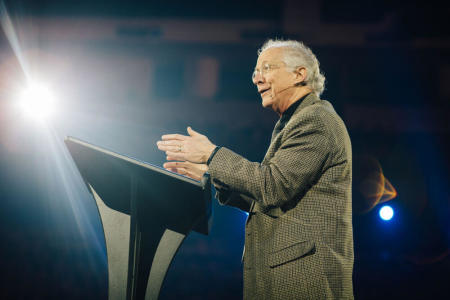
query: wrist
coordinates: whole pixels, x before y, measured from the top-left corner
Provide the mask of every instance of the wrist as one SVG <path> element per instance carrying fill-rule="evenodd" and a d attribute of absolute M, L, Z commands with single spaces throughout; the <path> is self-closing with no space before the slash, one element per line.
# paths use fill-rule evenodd
<path fill-rule="evenodd" d="M 213 145 L 214 147 L 210 153 L 209 151 L 209 155 L 206 162 L 206 165 L 209 165 L 211 161 L 217 152 L 221 147 L 214 145 Z"/>
<path fill-rule="evenodd" d="M 216 147 L 216 145 L 212 144 L 208 148 L 204 153 L 203 157 L 202 158 L 202 162 L 200 163 L 206 164 L 206 163 L 209 159 L 211 155 L 214 151 Z"/>

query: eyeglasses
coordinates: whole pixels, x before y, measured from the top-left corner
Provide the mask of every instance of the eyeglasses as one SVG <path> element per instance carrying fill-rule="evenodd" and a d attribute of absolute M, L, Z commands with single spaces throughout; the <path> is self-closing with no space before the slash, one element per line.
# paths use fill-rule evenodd
<path fill-rule="evenodd" d="M 261 69 L 256 68 L 253 73 L 252 76 L 252 81 L 258 74 L 262 76 L 266 75 L 269 71 L 279 68 L 283 67 L 282 66 L 278 64 L 274 64 L 264 63 L 261 68 Z"/>

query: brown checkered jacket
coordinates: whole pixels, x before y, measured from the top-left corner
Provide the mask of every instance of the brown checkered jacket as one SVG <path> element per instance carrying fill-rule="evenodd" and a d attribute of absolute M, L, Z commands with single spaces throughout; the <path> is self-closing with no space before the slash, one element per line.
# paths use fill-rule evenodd
<path fill-rule="evenodd" d="M 351 143 L 345 126 L 329 102 L 319 99 L 315 94 L 310 94 L 304 99 L 280 133 L 272 137 L 271 143 L 262 163 L 252 162 L 226 148 L 221 148 L 209 163 L 209 172 L 218 191 L 216 196 L 220 203 L 237 207 L 250 212 L 246 225 L 244 264 L 244 299 L 353 299 L 352 277 L 353 263 L 353 250 L 351 196 L 352 164 Z"/>

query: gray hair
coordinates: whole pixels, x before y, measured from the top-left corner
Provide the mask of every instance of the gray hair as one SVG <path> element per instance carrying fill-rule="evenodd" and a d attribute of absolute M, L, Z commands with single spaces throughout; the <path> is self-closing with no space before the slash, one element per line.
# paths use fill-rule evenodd
<path fill-rule="evenodd" d="M 258 56 L 267 49 L 278 47 L 283 48 L 284 57 L 283 61 L 292 71 L 301 66 L 306 68 L 307 72 L 307 76 L 305 81 L 307 86 L 311 88 L 314 93 L 318 96 L 320 96 L 324 90 L 325 86 L 325 76 L 320 70 L 320 64 L 312 50 L 301 42 L 293 40 L 274 40 L 270 39 L 264 43 L 262 47 L 258 51 Z"/>

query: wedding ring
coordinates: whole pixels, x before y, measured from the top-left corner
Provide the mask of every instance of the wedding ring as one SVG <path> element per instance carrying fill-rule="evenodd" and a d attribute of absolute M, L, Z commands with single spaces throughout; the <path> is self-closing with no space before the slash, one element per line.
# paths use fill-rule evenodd
<path fill-rule="evenodd" d="M 178 152 L 181 152 L 182 150 L 182 146 L 180 146 L 182 145 L 178 146 Z"/>

